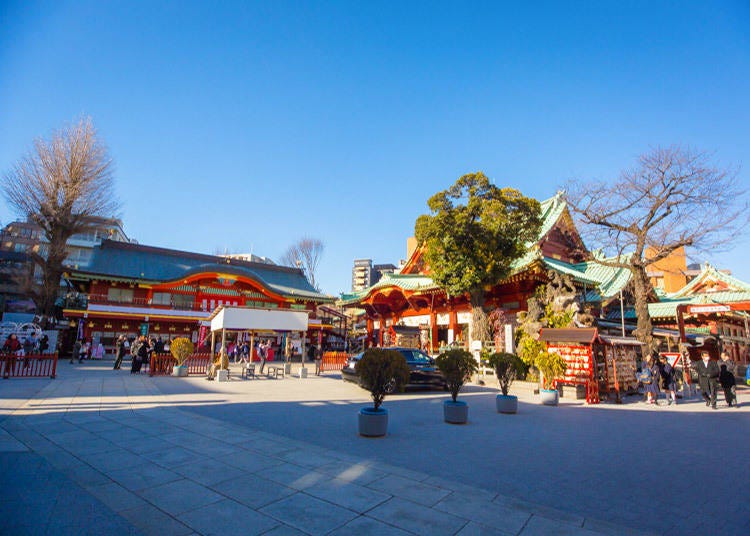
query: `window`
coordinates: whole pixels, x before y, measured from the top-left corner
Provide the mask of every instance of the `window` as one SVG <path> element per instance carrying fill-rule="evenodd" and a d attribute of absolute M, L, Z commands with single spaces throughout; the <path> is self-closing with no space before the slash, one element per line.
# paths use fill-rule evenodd
<path fill-rule="evenodd" d="M 152 304 L 155 305 L 167 305 L 167 306 L 171 304 L 171 293 L 161 292 L 154 292 L 152 299 Z"/>
<path fill-rule="evenodd" d="M 175 308 L 184 309 L 192 309 L 193 307 L 194 300 L 193 296 L 187 295 L 178 294 L 174 294 L 172 297 L 173 304 Z"/>
<path fill-rule="evenodd" d="M 123 303 L 133 303 L 134 289 L 108 288 L 108 301 L 112 302 Z"/>

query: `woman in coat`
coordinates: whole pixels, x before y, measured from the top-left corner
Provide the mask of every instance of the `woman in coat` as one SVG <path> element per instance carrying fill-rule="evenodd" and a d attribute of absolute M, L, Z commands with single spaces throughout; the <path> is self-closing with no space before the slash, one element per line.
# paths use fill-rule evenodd
<path fill-rule="evenodd" d="M 677 397 L 676 392 L 677 388 L 674 369 L 669 363 L 666 356 L 660 356 L 659 361 L 659 368 L 661 380 L 661 386 L 664 390 L 666 394 L 668 405 L 677 404 Z"/>
<path fill-rule="evenodd" d="M 643 367 L 643 375 L 641 381 L 643 385 L 647 403 L 658 405 L 658 398 L 660 390 L 659 385 L 660 376 L 659 369 L 652 357 L 649 357 L 647 362 Z"/>

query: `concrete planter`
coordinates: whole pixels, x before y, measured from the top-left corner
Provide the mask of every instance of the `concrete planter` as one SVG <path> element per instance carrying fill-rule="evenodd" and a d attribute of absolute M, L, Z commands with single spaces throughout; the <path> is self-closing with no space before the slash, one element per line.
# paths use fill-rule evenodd
<path fill-rule="evenodd" d="M 172 375 L 178 377 L 187 377 L 188 375 L 188 368 L 185 364 L 181 366 L 174 366 L 173 369 Z"/>
<path fill-rule="evenodd" d="M 451 399 L 443 402 L 444 418 L 445 422 L 453 424 L 466 424 L 468 420 L 468 404 L 462 401 L 453 402 Z"/>
<path fill-rule="evenodd" d="M 359 435 L 366 437 L 381 437 L 386 435 L 388 422 L 388 410 L 381 408 L 377 410 L 371 407 L 361 408 L 358 415 L 358 427 Z"/>
<path fill-rule="evenodd" d="M 307 378 L 308 374 L 307 368 L 303 366 L 299 369 L 298 376 L 300 378 Z"/>
<path fill-rule="evenodd" d="M 219 369 L 216 373 L 216 381 L 221 382 L 225 382 L 229 381 L 229 371 L 225 369 Z"/>
<path fill-rule="evenodd" d="M 496 409 L 498 413 L 509 414 L 513 414 L 517 413 L 518 405 L 518 397 L 513 395 L 507 395 L 498 394 L 496 397 Z"/>
<path fill-rule="evenodd" d="M 557 390 L 541 389 L 540 392 L 540 398 L 543 405 L 557 406 L 559 401 L 559 393 Z"/>
<path fill-rule="evenodd" d="M 291 363 L 285 363 L 284 368 L 285 374 L 287 375 L 291 375 Z"/>

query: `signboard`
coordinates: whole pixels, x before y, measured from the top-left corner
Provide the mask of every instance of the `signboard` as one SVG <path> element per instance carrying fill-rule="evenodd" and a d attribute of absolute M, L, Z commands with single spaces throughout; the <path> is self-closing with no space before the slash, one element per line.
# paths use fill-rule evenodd
<path fill-rule="evenodd" d="M 147 336 L 149 331 L 149 326 L 148 322 L 145 322 L 140 324 L 139 331 L 140 335 Z"/>
<path fill-rule="evenodd" d="M 695 306 L 688 306 L 688 312 L 692 314 L 705 313 L 730 312 L 731 308 L 727 305 L 699 305 Z"/>

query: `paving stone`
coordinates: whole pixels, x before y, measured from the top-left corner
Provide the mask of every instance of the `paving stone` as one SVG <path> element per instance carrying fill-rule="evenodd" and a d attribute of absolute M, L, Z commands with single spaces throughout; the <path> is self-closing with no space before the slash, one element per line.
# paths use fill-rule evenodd
<path fill-rule="evenodd" d="M 395 475 L 389 475 L 381 479 L 370 483 L 366 487 L 398 497 L 406 499 L 427 506 L 431 506 L 448 496 L 451 492 L 447 490 Z"/>
<path fill-rule="evenodd" d="M 502 495 L 498 495 L 493 501 L 495 503 L 511 509 L 515 509 L 539 516 L 558 521 L 563 521 L 567 523 L 578 527 L 582 527 L 584 522 L 584 516 L 573 513 L 569 511 L 548 507 L 540 504 L 528 502 Z"/>
<path fill-rule="evenodd" d="M 326 464 L 316 468 L 317 471 L 325 473 L 337 478 L 362 485 L 366 485 L 377 480 L 381 479 L 388 474 L 373 466 L 359 462 L 352 462 L 340 460 L 335 460 Z"/>
<path fill-rule="evenodd" d="M 284 462 L 279 459 L 262 455 L 254 451 L 250 452 L 243 449 L 241 452 L 227 456 L 224 461 L 228 465 L 246 472 L 252 473 L 283 464 Z"/>
<path fill-rule="evenodd" d="M 433 536 L 452 535 L 458 532 L 468 523 L 468 519 L 459 517 L 446 513 L 403 499 L 395 497 L 390 500 L 369 511 L 366 515 L 385 523 L 422 536 Z"/>
<path fill-rule="evenodd" d="M 269 530 L 280 524 L 275 520 L 232 500 L 226 499 L 221 501 L 199 508 L 178 516 L 179 520 L 199 533 L 207 536 L 212 535 L 223 536 L 239 535 L 255 535 L 264 534 Z"/>
<path fill-rule="evenodd" d="M 490 501 L 479 501 L 459 495 L 454 494 L 435 505 L 435 509 L 468 519 L 491 528 L 499 529 L 512 534 L 517 534 L 526 524 L 530 517 L 529 513 L 522 510 L 506 507 Z"/>
<path fill-rule="evenodd" d="M 514 535 L 517 533 L 507 532 L 498 528 L 490 527 L 471 521 L 455 536 L 507 536 Z"/>
<path fill-rule="evenodd" d="M 410 533 L 366 516 L 360 516 L 331 533 L 331 536 L 346 536 L 350 535 L 365 536 L 408 536 Z"/>
<path fill-rule="evenodd" d="M 341 479 L 332 479 L 305 488 L 304 493 L 308 494 L 323 500 L 359 513 L 363 513 L 390 499 L 391 495 L 373 490 Z"/>
<path fill-rule="evenodd" d="M 259 476 L 298 490 L 302 490 L 313 485 L 332 479 L 329 475 L 324 474 L 311 469 L 289 464 L 284 464 L 264 470 L 255 473 Z"/>
<path fill-rule="evenodd" d="M 252 508 L 257 509 L 288 496 L 297 493 L 297 490 L 252 474 L 243 474 L 238 476 L 211 486 L 213 490 Z"/>
<path fill-rule="evenodd" d="M 339 507 L 304 494 L 299 493 L 280 500 L 261 509 L 260 512 L 272 517 L 277 520 L 312 535 L 318 535 L 327 534 L 357 517 L 357 514 L 349 510 Z"/>
<path fill-rule="evenodd" d="M 162 485 L 166 483 L 182 479 L 183 476 L 160 466 L 140 459 L 137 466 L 125 468 L 114 471 L 108 473 L 109 478 L 131 491 L 138 491 Z"/>
<path fill-rule="evenodd" d="M 140 495 L 146 500 L 164 511 L 174 516 L 220 501 L 225 498 L 205 487 L 188 480 L 183 479 L 140 491 Z"/>
<path fill-rule="evenodd" d="M 146 505 L 127 510 L 121 511 L 120 515 L 126 519 L 148 536 L 188 536 L 195 532 L 189 527 L 155 507 L 151 505 Z"/>
<path fill-rule="evenodd" d="M 157 450 L 149 453 L 148 458 L 149 460 L 162 466 L 168 469 L 172 467 L 180 465 L 201 459 L 197 453 L 184 448 L 175 446 L 165 450 Z"/>
<path fill-rule="evenodd" d="M 204 458 L 187 464 L 173 467 L 173 471 L 189 479 L 206 486 L 210 486 L 229 479 L 239 474 L 240 470 L 216 460 Z"/>
<path fill-rule="evenodd" d="M 281 524 L 276 527 L 265 533 L 263 536 L 305 536 L 306 533 L 294 528 L 284 524 Z"/>
<path fill-rule="evenodd" d="M 555 521 L 545 517 L 537 516 L 532 516 L 518 536 L 602 536 L 590 530 L 561 521 Z"/>

